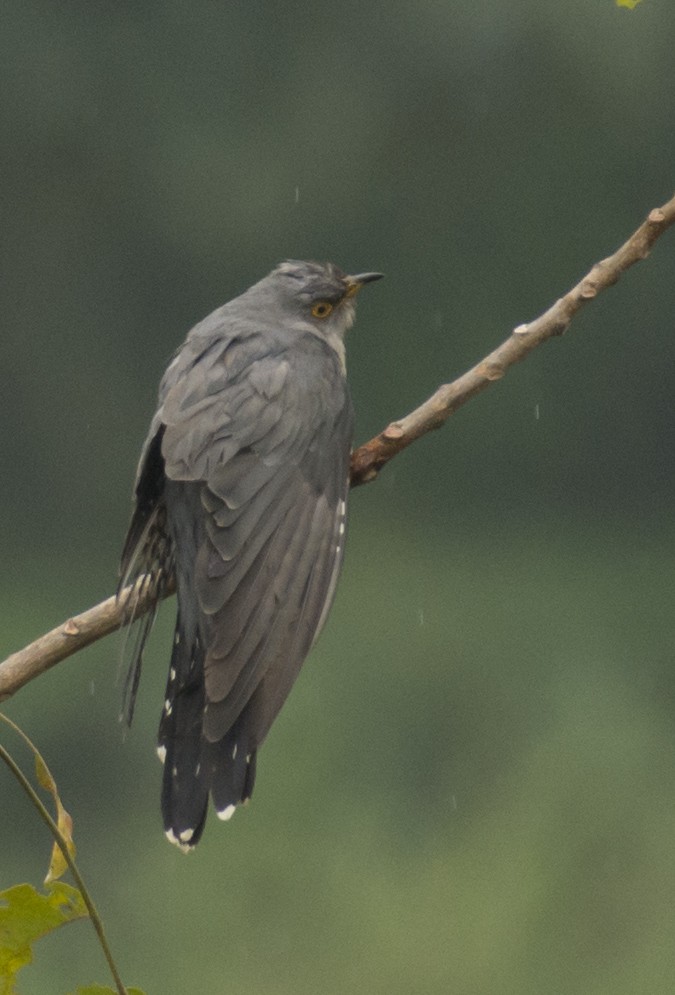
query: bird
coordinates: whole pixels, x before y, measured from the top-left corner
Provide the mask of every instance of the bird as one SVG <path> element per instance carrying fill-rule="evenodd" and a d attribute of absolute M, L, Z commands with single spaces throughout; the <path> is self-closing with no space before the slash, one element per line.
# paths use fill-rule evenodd
<path fill-rule="evenodd" d="M 211 798 L 219 819 L 226 820 L 252 795 L 256 773 L 256 757 L 326 619 L 332 603 L 344 553 L 354 412 L 346 379 L 345 336 L 355 320 L 355 297 L 361 288 L 383 276 L 375 271 L 349 275 L 333 264 L 286 259 L 261 280 L 196 324 L 175 354 L 160 383 L 159 404 L 142 450 L 135 481 L 133 511 L 121 558 L 118 594 L 127 589 L 131 599 L 147 593 L 152 610 L 139 620 L 125 685 L 122 718 L 131 724 L 145 646 L 159 604 L 175 578 L 177 598 L 176 624 L 156 750 L 164 765 L 161 795 L 162 822 L 168 840 L 187 852 L 201 839 Z"/>

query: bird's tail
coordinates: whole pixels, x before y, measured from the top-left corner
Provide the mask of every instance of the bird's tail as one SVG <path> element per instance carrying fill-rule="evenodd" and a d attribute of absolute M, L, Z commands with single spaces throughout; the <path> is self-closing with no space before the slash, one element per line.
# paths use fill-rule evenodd
<path fill-rule="evenodd" d="M 165 831 L 168 838 L 179 846 L 191 847 L 199 840 L 205 822 L 209 788 L 207 771 L 202 764 L 202 720 L 204 705 L 203 652 L 198 636 L 188 637 L 182 625 L 180 614 L 177 619 L 168 680 L 158 734 L 158 754 L 164 765 L 161 804 Z"/>
<path fill-rule="evenodd" d="M 164 765 L 161 805 L 165 832 L 170 841 L 187 850 L 196 845 L 202 834 L 207 814 L 208 798 L 210 792 L 220 819 L 229 819 L 239 803 L 247 800 L 252 793 L 256 767 L 256 752 L 247 732 L 246 709 L 230 730 L 218 741 L 210 742 L 203 736 L 204 692 L 204 653 L 199 637 L 187 638 L 178 615 L 171 661 L 158 737 L 158 753 Z"/>
<path fill-rule="evenodd" d="M 237 805 L 247 801 L 251 796 L 254 787 L 256 768 L 256 749 L 251 747 L 246 727 L 247 717 L 245 711 L 232 728 L 221 740 L 213 743 L 205 743 L 205 749 L 210 761 L 210 788 L 215 808 L 220 819 L 227 820 L 233 815 Z"/>

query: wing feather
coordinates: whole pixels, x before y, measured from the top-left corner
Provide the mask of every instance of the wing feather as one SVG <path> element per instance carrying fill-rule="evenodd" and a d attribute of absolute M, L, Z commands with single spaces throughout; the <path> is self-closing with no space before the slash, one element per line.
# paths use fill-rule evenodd
<path fill-rule="evenodd" d="M 249 753 L 261 743 L 290 689 L 326 615 L 342 557 L 344 517 L 352 423 L 351 405 L 338 355 L 316 336 L 307 336 L 292 347 L 266 353 L 257 337 L 210 347 L 167 388 L 162 420 L 166 426 L 161 447 L 168 479 L 166 498 L 169 522 L 178 521 L 183 486 L 200 486 L 203 515 L 198 527 L 197 555 L 189 562 L 181 562 L 181 537 L 174 536 L 178 570 L 186 577 L 179 589 L 195 591 L 204 648 L 205 709 L 202 730 L 207 741 L 217 743 L 235 727 L 245 729 Z"/>
<path fill-rule="evenodd" d="M 297 514 L 288 516 L 276 533 L 265 564 L 262 591 L 239 637 L 223 656 L 212 655 L 222 647 L 216 646 L 207 654 L 205 665 L 206 689 L 209 704 L 205 718 L 205 732 L 208 738 L 219 738 L 241 712 L 265 672 L 289 642 L 298 616 L 298 609 L 310 563 L 317 550 L 316 531 L 312 524 L 317 515 L 317 505 L 306 503 Z M 231 604 L 223 605 L 220 623 L 226 633 L 229 628 Z M 286 664 L 291 668 L 294 662 L 289 659 Z"/>

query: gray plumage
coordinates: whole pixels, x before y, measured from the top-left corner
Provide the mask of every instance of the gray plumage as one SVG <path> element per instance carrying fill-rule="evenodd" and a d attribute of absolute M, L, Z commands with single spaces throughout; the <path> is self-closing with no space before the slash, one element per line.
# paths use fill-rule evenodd
<path fill-rule="evenodd" d="M 175 571 L 178 603 L 175 635 L 159 736 L 159 752 L 164 762 L 162 805 L 165 831 L 170 840 L 187 849 L 200 840 L 210 793 L 220 818 L 229 818 L 237 804 L 251 796 L 255 777 L 256 754 L 286 698 L 331 606 L 343 554 L 353 414 L 345 376 L 344 335 L 354 321 L 354 297 L 360 286 L 381 276 L 373 273 L 348 276 L 332 264 L 287 261 L 240 296 L 219 308 L 193 329 L 171 363 L 160 385 L 159 405 L 141 456 L 135 490 L 135 508 L 122 557 L 120 587 L 144 573 L 157 607 L 169 578 Z M 144 645 L 152 624 L 153 612 L 141 621 L 125 689 L 126 717 L 131 720 Z"/>

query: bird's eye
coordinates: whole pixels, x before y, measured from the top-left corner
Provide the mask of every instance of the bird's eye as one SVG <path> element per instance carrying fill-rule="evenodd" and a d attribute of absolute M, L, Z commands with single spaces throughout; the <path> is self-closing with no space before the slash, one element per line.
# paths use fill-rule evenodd
<path fill-rule="evenodd" d="M 333 309 L 333 305 L 327 301 L 319 301 L 313 305 L 311 313 L 314 317 L 322 319 L 329 316 Z"/>

